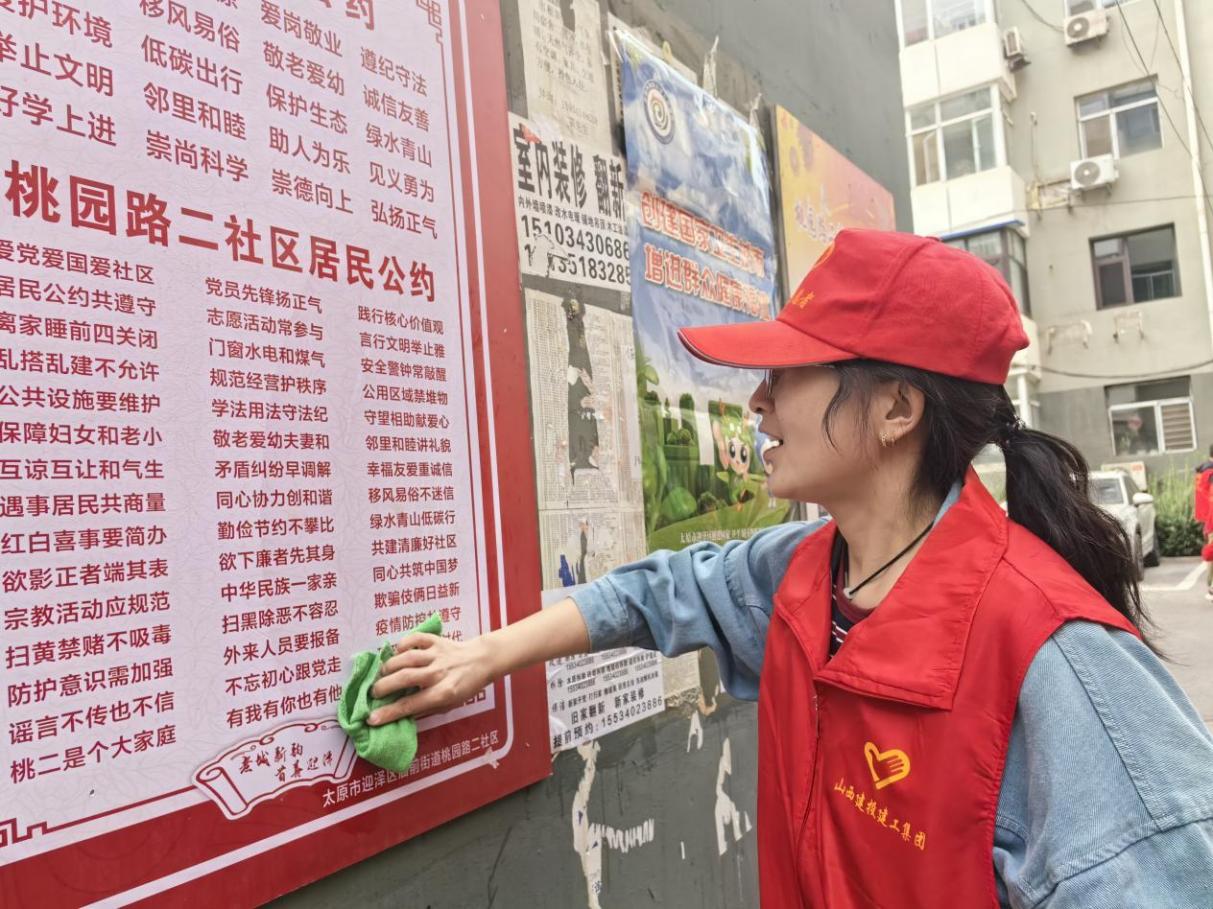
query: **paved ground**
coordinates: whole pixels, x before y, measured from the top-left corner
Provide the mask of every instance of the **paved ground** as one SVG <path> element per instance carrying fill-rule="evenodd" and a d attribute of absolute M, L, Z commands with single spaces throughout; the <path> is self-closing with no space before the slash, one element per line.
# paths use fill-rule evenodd
<path fill-rule="evenodd" d="M 1166 559 L 1159 568 L 1148 570 L 1142 590 L 1146 606 L 1158 626 L 1157 641 L 1170 658 L 1168 666 L 1196 705 L 1207 725 L 1213 730 L 1213 604 L 1205 600 L 1205 578 L 1202 563 L 1197 559 Z"/>

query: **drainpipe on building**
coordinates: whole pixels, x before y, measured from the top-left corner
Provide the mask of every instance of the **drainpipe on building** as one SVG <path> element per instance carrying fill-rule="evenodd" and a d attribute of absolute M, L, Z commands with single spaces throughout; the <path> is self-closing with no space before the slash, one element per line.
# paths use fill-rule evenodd
<path fill-rule="evenodd" d="M 1019 417 L 1027 428 L 1034 428 L 1028 373 L 1026 369 L 1021 369 L 1015 377 L 1017 385 L 1017 400 L 1019 411 Z"/>
<path fill-rule="evenodd" d="M 1211 255 L 1206 193 L 1201 164 L 1201 138 L 1198 131 L 1189 56 L 1189 48 L 1183 0 L 1175 0 L 1178 51 L 1183 83 L 1189 145 L 1192 150 L 1191 163 L 1194 187 L 1196 192 L 1196 202 L 1206 303 L 1210 329 L 1210 341 L 1213 346 L 1213 259 Z"/>

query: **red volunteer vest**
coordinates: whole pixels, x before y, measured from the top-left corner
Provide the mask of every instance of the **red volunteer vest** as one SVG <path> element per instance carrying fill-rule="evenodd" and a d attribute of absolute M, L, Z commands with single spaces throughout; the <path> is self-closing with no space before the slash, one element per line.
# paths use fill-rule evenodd
<path fill-rule="evenodd" d="M 1083 619 L 1137 632 L 1046 544 L 1008 519 L 971 470 L 960 498 L 931 534 L 877 611 L 852 629 L 835 658 L 827 661 L 830 617 L 829 558 L 836 532 L 832 526 L 808 538 L 794 554 L 778 592 L 767 638 L 759 701 L 758 837 L 761 899 L 765 909 L 912 909 L 998 907 L 992 859 L 995 818 L 1007 748 L 1022 680 L 1039 647 L 1066 621 Z"/>
<path fill-rule="evenodd" d="M 1213 517 L 1210 499 L 1211 495 L 1210 481 L 1213 480 L 1213 468 L 1197 474 L 1195 483 L 1194 504 L 1194 518 L 1207 528 Z"/>

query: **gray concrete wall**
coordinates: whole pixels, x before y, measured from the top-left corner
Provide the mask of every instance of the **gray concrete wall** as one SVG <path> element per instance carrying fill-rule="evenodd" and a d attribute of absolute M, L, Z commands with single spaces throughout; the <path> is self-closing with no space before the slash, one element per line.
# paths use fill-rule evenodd
<path fill-rule="evenodd" d="M 625 909 L 642 906 L 740 909 L 757 905 L 754 784 L 756 768 L 755 705 L 724 699 L 718 709 L 700 722 L 697 711 L 671 711 L 601 739 L 598 753 L 587 758 L 573 750 L 557 757 L 552 778 L 273 902 L 274 909 L 311 909 L 340 906 L 393 909 L 561 909 L 585 906 Z M 574 846 L 576 815 L 584 803 L 591 824 L 623 831 L 652 820 L 654 841 L 627 851 L 610 847 L 600 829 L 596 834 L 602 844 L 596 855 L 580 856 Z M 582 860 L 600 862 L 602 888 L 591 901 Z M 735 831 L 728 808 L 735 805 L 741 825 Z M 702 737 L 691 734 L 693 726 L 702 728 Z"/>
<path fill-rule="evenodd" d="M 1079 447 L 1092 466 L 1097 467 L 1102 463 L 1124 460 L 1115 456 L 1103 388 L 1094 386 L 1082 389 L 1040 394 L 1041 429 L 1069 440 Z M 1151 476 L 1174 470 L 1187 471 L 1208 458 L 1209 447 L 1213 442 L 1213 374 L 1205 372 L 1192 375 L 1192 391 L 1197 449 L 1191 452 L 1154 456 L 1142 458 Z"/>
<path fill-rule="evenodd" d="M 1039 394 L 1040 408 L 1040 430 L 1063 437 L 1078 446 L 1090 462 L 1097 464 L 1112 459 L 1113 448 L 1107 416 L 1103 388 L 1091 388 Z"/>
<path fill-rule="evenodd" d="M 553 777 L 283 898 L 273 904 L 280 909 L 309 909 L 347 904 L 434 909 L 538 907 L 745 907 L 757 905 L 755 814 L 756 711 L 753 705 L 717 697 L 714 660 L 691 655 L 665 664 L 668 709 L 662 715 L 600 739 L 597 749 L 565 752 L 553 759 Z M 905 143 L 895 140 L 902 126 L 893 0 L 800 0 L 600 0 L 601 7 L 660 42 L 668 41 L 675 56 L 697 72 L 718 33 L 717 84 L 719 95 L 742 112 L 761 94 L 760 122 L 769 130 L 766 105 L 779 103 L 894 192 L 900 226 L 911 227 Z M 501 0 L 510 106 L 519 115 L 527 115 L 516 0 Z M 589 304 L 629 312 L 628 295 L 579 286 L 574 291 Z M 611 844 L 612 837 L 650 822 L 652 839 L 625 851 Z M 580 851 L 574 836 L 584 807 L 592 834 Z M 529 277 L 526 285 L 558 294 L 569 288 L 559 282 Z"/>

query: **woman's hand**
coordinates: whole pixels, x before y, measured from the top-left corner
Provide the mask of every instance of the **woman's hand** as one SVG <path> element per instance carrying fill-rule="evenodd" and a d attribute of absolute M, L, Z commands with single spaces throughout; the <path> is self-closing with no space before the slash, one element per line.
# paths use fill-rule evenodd
<path fill-rule="evenodd" d="M 467 642 L 459 642 L 431 634 L 415 633 L 404 637 L 396 646 L 396 654 L 382 665 L 380 678 L 371 689 L 372 696 L 379 698 L 410 688 L 421 689 L 374 712 L 367 720 L 371 726 L 389 723 L 404 717 L 415 717 L 459 707 L 493 680 L 490 659 L 493 643 L 489 636 L 482 636 Z"/>
<path fill-rule="evenodd" d="M 378 698 L 415 687 L 421 689 L 375 711 L 367 721 L 374 727 L 406 717 L 430 714 L 458 707 L 491 682 L 516 670 L 559 657 L 588 652 L 591 644 L 587 628 L 573 599 L 564 599 L 513 624 L 465 642 L 460 642 L 424 633 L 409 634 L 396 645 L 396 654 L 384 663 L 379 680 L 372 686 L 371 695 Z"/>

